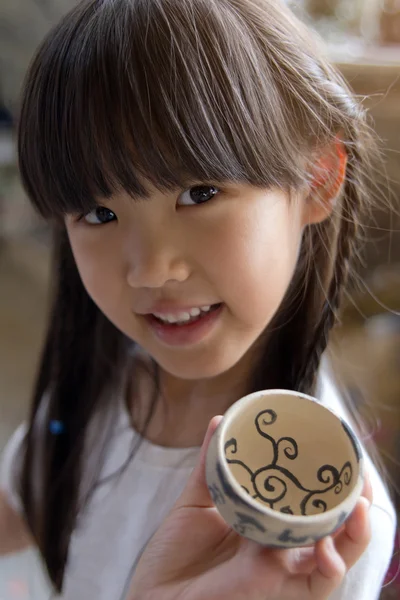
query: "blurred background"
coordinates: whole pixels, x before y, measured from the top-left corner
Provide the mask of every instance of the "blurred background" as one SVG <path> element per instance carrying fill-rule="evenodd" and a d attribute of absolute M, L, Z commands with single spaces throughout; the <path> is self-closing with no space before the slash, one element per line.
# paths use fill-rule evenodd
<path fill-rule="evenodd" d="M 320 34 L 327 46 L 327 51 L 369 110 L 383 147 L 386 171 L 381 195 L 393 204 L 393 209 L 377 208 L 371 217 L 363 263 L 352 291 L 345 299 L 341 325 L 336 329 L 330 349 L 336 369 L 358 406 L 366 424 L 368 436 L 377 444 L 392 484 L 393 496 L 400 513 L 400 468 L 400 132 L 400 0 L 291 0 L 291 7 Z M 49 231 L 31 211 L 21 187 L 17 171 L 14 135 L 20 89 L 27 66 L 37 45 L 50 27 L 74 4 L 74 0 L 0 0 L 0 452 L 15 428 L 26 415 L 31 388 L 43 337 L 48 298 L 50 239 Z M 381 598 L 387 600 L 400 598 L 399 556 L 395 555 Z"/>

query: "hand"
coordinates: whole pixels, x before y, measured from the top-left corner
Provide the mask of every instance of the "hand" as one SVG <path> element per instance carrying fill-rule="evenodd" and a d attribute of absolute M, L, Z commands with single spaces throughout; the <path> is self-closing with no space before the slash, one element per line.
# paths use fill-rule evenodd
<path fill-rule="evenodd" d="M 138 564 L 132 581 L 128 600 L 324 600 L 339 586 L 345 574 L 356 562 L 367 548 L 370 538 L 370 531 L 368 511 L 372 499 L 371 486 L 366 482 L 363 494 L 352 514 L 334 537 L 323 538 L 312 547 L 284 550 L 268 549 L 240 536 L 226 524 L 212 503 L 205 479 L 205 455 L 211 436 L 222 417 L 212 418 L 207 431 L 198 464 L 194 470 L 182 494 L 161 526 L 150 541 Z"/>

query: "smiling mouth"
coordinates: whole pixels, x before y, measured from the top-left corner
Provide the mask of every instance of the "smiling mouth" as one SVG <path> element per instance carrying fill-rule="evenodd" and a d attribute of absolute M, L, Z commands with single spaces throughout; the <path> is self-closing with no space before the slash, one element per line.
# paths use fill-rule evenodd
<path fill-rule="evenodd" d="M 167 315 L 163 316 L 154 314 L 148 315 L 154 320 L 161 325 L 172 327 L 183 327 L 186 325 L 194 323 L 201 320 L 205 317 L 209 315 L 213 312 L 219 309 L 222 305 L 222 303 L 217 303 L 219 304 L 214 304 L 207 307 L 202 307 L 197 309 L 193 309 L 193 311 L 185 313 L 182 316 L 176 317 L 172 315 Z"/>

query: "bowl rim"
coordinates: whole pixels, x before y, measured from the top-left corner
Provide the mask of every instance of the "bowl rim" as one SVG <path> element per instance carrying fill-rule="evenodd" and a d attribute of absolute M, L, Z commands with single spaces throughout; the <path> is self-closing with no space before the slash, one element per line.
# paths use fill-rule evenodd
<path fill-rule="evenodd" d="M 245 504 L 254 509 L 260 514 L 274 518 L 289 525 L 305 525 L 311 521 L 315 524 L 322 524 L 339 516 L 343 510 L 344 504 L 354 507 L 363 490 L 365 475 L 365 461 L 362 447 L 351 426 L 335 411 L 325 405 L 316 398 L 306 394 L 292 390 L 278 389 L 270 389 L 254 392 L 242 397 L 228 408 L 216 431 L 218 435 L 217 442 L 217 454 L 225 476 L 236 494 Z M 254 400 L 267 395 L 288 395 L 295 396 L 303 400 L 311 401 L 329 412 L 347 426 L 346 430 L 354 446 L 354 454 L 358 453 L 359 457 L 358 463 L 359 467 L 357 480 L 352 491 L 338 504 L 334 508 L 326 510 L 325 512 L 312 515 L 293 515 L 277 511 L 261 504 L 245 493 L 233 475 L 225 456 L 224 447 L 226 430 L 236 416 L 242 412 L 244 407 Z"/>

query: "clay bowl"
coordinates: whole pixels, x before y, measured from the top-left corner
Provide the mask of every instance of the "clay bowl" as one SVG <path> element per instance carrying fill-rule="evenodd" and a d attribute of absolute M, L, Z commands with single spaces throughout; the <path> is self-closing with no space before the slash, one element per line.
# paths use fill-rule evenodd
<path fill-rule="evenodd" d="M 364 480 L 364 462 L 360 445 L 354 433 L 342 419 L 310 396 L 286 390 L 267 390 L 248 395 L 231 406 L 211 438 L 206 457 L 206 479 L 213 502 L 225 521 L 239 534 L 265 546 L 284 548 L 307 546 L 332 533 L 344 522 L 353 509 L 362 491 Z"/>

